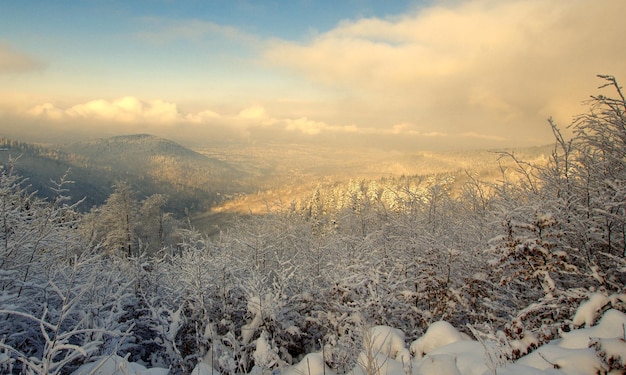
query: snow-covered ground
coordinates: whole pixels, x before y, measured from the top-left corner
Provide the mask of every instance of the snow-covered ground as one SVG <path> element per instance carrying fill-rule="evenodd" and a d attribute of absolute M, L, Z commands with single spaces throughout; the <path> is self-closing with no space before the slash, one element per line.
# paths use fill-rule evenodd
<path fill-rule="evenodd" d="M 531 337 L 517 342 L 505 342 L 495 339 L 483 338 L 476 340 L 464 334 L 444 320 L 431 324 L 423 336 L 406 346 L 404 333 L 392 327 L 378 326 L 369 328 L 364 335 L 363 347 L 355 366 L 348 374 L 359 375 L 474 375 L 497 374 L 501 375 L 554 374 L 588 375 L 597 374 L 626 374 L 626 314 L 616 309 L 608 309 L 597 319 L 601 309 L 611 303 L 626 302 L 626 295 L 603 296 L 595 293 L 577 309 L 573 322 L 585 327 L 562 333 L 560 338 L 545 344 L 534 350 L 529 350 L 531 344 L 537 343 Z M 120 357 L 114 356 L 81 367 L 74 374 L 130 375 L 149 374 L 168 374 L 168 369 L 155 368 L 149 369 Z M 253 368 L 250 374 L 258 375 L 266 373 L 285 375 L 336 375 L 324 362 L 323 353 L 310 353 L 295 365 L 263 371 L 260 367 Z M 266 363 L 272 356 L 262 334 L 256 342 L 255 360 Z M 197 364 L 191 375 L 220 374 L 212 366 L 209 356 Z M 516 360 L 508 360 L 514 348 L 529 353 Z"/>

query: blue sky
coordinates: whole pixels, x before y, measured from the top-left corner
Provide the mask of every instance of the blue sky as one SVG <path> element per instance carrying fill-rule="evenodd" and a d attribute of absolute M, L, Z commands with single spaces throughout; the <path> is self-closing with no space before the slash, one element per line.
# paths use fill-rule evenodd
<path fill-rule="evenodd" d="M 407 150 L 429 148 L 481 147 L 492 148 L 546 143 L 552 140 L 545 119 L 552 115 L 565 127 L 575 114 L 585 111 L 581 104 L 600 84 L 595 74 L 612 74 L 625 80 L 626 53 L 621 46 L 626 27 L 619 17 L 626 12 L 624 0 L 552 0 L 294 1 L 59 1 L 2 1 L 0 5 L 0 133 L 28 140 L 56 141 L 139 132 L 146 132 L 196 144 L 217 140 L 259 142 L 307 142 Z"/>
<path fill-rule="evenodd" d="M 375 1 L 371 0 L 325 1 L 304 0 L 300 1 L 239 1 L 187 0 L 183 1 L 165 0 L 119 1 L 83 1 L 55 2 L 26 0 L 4 2 L 0 5 L 3 15 L 2 32 L 29 38 L 53 34 L 61 37 L 74 38 L 77 32 L 81 33 L 80 37 L 106 35 L 117 33 L 134 32 L 142 27 L 136 23 L 145 17 L 186 20 L 196 19 L 235 27 L 241 30 L 264 38 L 275 37 L 290 39 L 300 39 L 308 37 L 311 32 L 322 32 L 331 29 L 342 20 L 369 17 L 384 17 L 397 15 L 420 4 L 414 1 Z"/>

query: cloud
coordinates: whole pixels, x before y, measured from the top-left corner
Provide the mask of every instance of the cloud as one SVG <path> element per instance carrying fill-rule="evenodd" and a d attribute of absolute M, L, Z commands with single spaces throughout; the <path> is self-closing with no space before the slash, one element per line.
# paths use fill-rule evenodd
<path fill-rule="evenodd" d="M 414 89 L 416 84 L 429 83 L 450 77 L 470 76 L 479 81 L 483 79 L 475 73 L 501 73 L 491 70 L 495 67 L 507 73 L 515 73 L 514 69 L 524 69 L 530 63 L 532 69 L 541 66 L 549 70 L 559 70 L 552 62 L 565 60 L 574 65 L 582 64 L 608 54 L 613 55 L 620 52 L 610 43 L 620 40 L 624 26 L 606 27 L 606 23 L 619 18 L 624 6 L 620 0 L 603 0 L 599 3 L 584 1 L 537 0 L 523 1 L 474 0 L 455 3 L 448 7 L 436 6 L 400 17 L 387 19 L 364 19 L 342 22 L 334 29 L 317 37 L 309 43 L 302 44 L 285 41 L 273 41 L 265 53 L 266 59 L 273 64 L 290 68 L 320 82 L 397 91 L 399 85 Z M 583 57 L 583 51 L 589 49 L 594 37 L 605 47 L 595 48 L 599 56 L 588 56 L 582 61 L 573 56 Z"/>
<path fill-rule="evenodd" d="M 221 118 L 220 114 L 217 113 L 211 110 L 205 110 L 195 113 L 189 113 L 184 116 L 185 119 L 193 123 L 202 123 L 215 120 Z"/>
<path fill-rule="evenodd" d="M 323 132 L 356 132 L 356 126 L 340 126 L 330 125 L 320 121 L 311 120 L 305 117 L 292 119 L 288 117 L 282 118 L 271 116 L 264 106 L 256 104 L 242 109 L 235 115 L 220 114 L 212 110 L 184 113 L 180 111 L 177 104 L 159 99 L 151 100 L 144 100 L 130 96 L 120 98 L 112 100 L 97 99 L 65 108 L 58 107 L 51 103 L 46 103 L 34 106 L 25 111 L 24 115 L 34 118 L 55 121 L 76 120 L 99 123 L 106 122 L 110 124 L 126 124 L 175 125 L 186 124 L 205 125 L 215 123 L 241 128 L 257 128 L 261 129 L 273 126 L 277 129 L 300 132 L 311 135 Z"/>
<path fill-rule="evenodd" d="M 160 99 L 141 99 L 130 95 L 114 99 L 97 99 L 66 106 L 50 103 L 46 103 L 35 105 L 21 111 L 17 110 L 0 112 L 0 118 L 20 125 L 8 130 L 9 136 L 18 137 L 22 134 L 29 140 L 39 142 L 43 141 L 48 142 L 56 141 L 60 138 L 64 142 L 124 134 L 147 133 L 196 144 L 204 139 L 216 139 L 225 140 L 233 138 L 241 139 L 248 131 L 235 116 L 223 115 L 209 109 L 192 112 L 184 112 L 176 103 Z"/>
<path fill-rule="evenodd" d="M 504 141 L 507 139 L 504 137 L 497 136 L 485 134 L 480 134 L 472 132 L 466 132 L 468 133 L 463 133 L 458 135 L 465 138 L 474 138 L 486 140 L 500 141 Z"/>
<path fill-rule="evenodd" d="M 31 116 L 44 117 L 55 120 L 68 119 L 78 119 L 100 121 L 104 120 L 108 121 L 128 123 L 141 123 L 145 122 L 158 123 L 169 123 L 178 121 L 181 117 L 176 104 L 160 100 L 150 100 L 146 101 L 133 97 L 127 96 L 112 101 L 104 100 L 94 100 L 84 103 L 75 105 L 65 109 L 59 108 L 50 103 L 35 106 L 27 112 Z M 196 115 L 200 118 L 207 115 L 203 113 Z"/>
<path fill-rule="evenodd" d="M 403 149 L 475 147 L 490 148 L 548 143 L 554 140 L 546 119 L 552 115 L 564 128 L 576 114 L 586 111 L 580 104 L 601 84 L 594 75 L 601 73 L 615 74 L 620 81 L 625 81 L 626 49 L 620 48 L 626 27 L 621 18 L 626 12 L 624 0 L 510 0 L 443 0 L 396 17 L 345 20 L 332 29 L 303 42 L 276 39 L 261 41 L 234 28 L 203 21 L 171 21 L 160 19 L 147 20 L 148 31 L 139 35 L 156 43 L 217 37 L 226 41 L 255 42 L 261 64 L 254 66 L 273 69 L 248 86 L 239 79 L 234 85 L 237 99 L 226 109 L 222 106 L 189 112 L 173 102 L 158 99 L 150 100 L 128 97 L 111 100 L 100 99 L 66 106 L 44 104 L 32 107 L 27 115 L 32 119 L 60 123 L 107 124 L 109 130 L 154 132 L 197 140 L 204 137 L 229 139 L 333 142 L 340 147 L 352 144 Z"/>
<path fill-rule="evenodd" d="M 229 114 L 206 109 L 195 112 L 183 112 L 177 104 L 159 99 L 145 100 L 131 96 L 127 96 L 111 100 L 98 99 L 63 107 L 50 103 L 45 103 L 33 106 L 22 112 L 12 114 L 12 122 L 20 124 L 19 130 L 37 141 L 56 139 L 62 133 L 78 139 L 108 136 L 120 134 L 149 133 L 195 144 L 205 139 L 220 140 L 291 142 L 322 142 L 342 147 L 352 145 L 366 146 L 372 142 L 380 142 L 382 137 L 385 143 L 392 144 L 395 137 L 402 138 L 406 143 L 411 139 L 425 139 L 443 135 L 421 131 L 413 124 L 399 124 L 390 129 L 370 127 L 359 127 L 353 124 L 335 124 L 304 116 L 298 117 L 282 116 L 271 113 L 263 106 L 255 104 Z"/>
<path fill-rule="evenodd" d="M 405 134 L 417 135 L 421 134 L 414 124 L 407 123 L 406 122 L 402 123 L 393 125 L 390 131 L 391 134 L 398 134 L 396 135 Z"/>
<path fill-rule="evenodd" d="M 622 0 L 585 1 L 537 0 L 470 0 L 464 1 L 438 2 L 397 17 L 348 20 L 306 42 L 275 40 L 269 42 L 263 56 L 268 65 L 284 69 L 313 83 L 350 97 L 355 102 L 343 108 L 347 111 L 358 111 L 371 122 L 358 125 L 399 131 L 398 123 L 415 123 L 426 129 L 411 134 L 461 134 L 484 141 L 533 142 L 549 142 L 551 138 L 545 119 L 550 115 L 567 124 L 574 115 L 583 111 L 579 103 L 589 96 L 597 86 L 596 73 L 623 74 L 626 61 L 626 49 L 621 48 L 626 30 L 626 24 L 621 19 L 626 12 L 626 3 Z"/>
<path fill-rule="evenodd" d="M 17 51 L 9 44 L 0 42 L 0 74 L 7 74 L 24 73 L 41 70 L 45 67 L 44 63 L 37 59 L 24 53 Z"/>
<path fill-rule="evenodd" d="M 248 120 L 262 121 L 268 118 L 267 112 L 263 106 L 257 105 L 253 105 L 253 106 L 246 108 L 242 110 L 238 113 L 237 117 L 241 119 Z"/>
<path fill-rule="evenodd" d="M 312 120 L 304 117 L 293 119 L 285 119 L 285 129 L 289 131 L 298 131 L 304 134 L 315 135 L 325 132 L 338 133 L 358 133 L 359 129 L 353 125 L 347 125 L 343 126 L 339 125 L 330 125 L 324 122 Z"/>

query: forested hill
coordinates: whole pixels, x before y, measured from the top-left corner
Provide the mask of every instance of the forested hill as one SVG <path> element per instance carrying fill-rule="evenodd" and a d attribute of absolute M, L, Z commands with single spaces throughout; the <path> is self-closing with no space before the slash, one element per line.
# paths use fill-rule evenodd
<path fill-rule="evenodd" d="M 215 184 L 224 186 L 226 177 L 230 179 L 240 177 L 232 166 L 224 162 L 200 154 L 169 140 L 146 134 L 137 134 L 92 140 L 73 144 L 64 148 L 64 150 L 74 155 L 78 155 L 83 159 L 79 161 L 84 167 L 117 169 L 121 173 L 141 175 L 139 174 L 147 173 L 159 180 L 175 181 L 179 184 L 186 185 L 197 185 L 197 176 L 189 176 L 189 173 L 202 172 L 205 179 L 210 179 Z M 193 177 L 186 179 L 182 177 Z"/>
<path fill-rule="evenodd" d="M 6 168 L 13 168 L 13 172 L 18 174 L 26 179 L 25 184 L 29 186 L 29 190 L 34 191 L 41 197 L 49 198 L 54 195 L 50 185 L 51 180 L 57 181 L 67 173 L 70 180 L 75 181 L 72 185 L 70 193 L 74 201 L 86 198 L 82 208 L 87 208 L 104 201 L 107 197 L 110 189 L 109 185 L 100 186 L 89 181 L 91 173 L 81 168 L 77 168 L 72 165 L 70 156 L 59 150 L 22 142 L 16 140 L 0 137 L 0 162 L 5 172 Z"/>
<path fill-rule="evenodd" d="M 23 143 L 0 137 L 1 156 L 0 163 L 7 164 L 9 158 L 18 159 L 15 168 L 19 174 L 28 178 L 28 182 L 39 195 L 47 197 L 53 194 L 49 188 L 51 179 L 57 180 L 68 171 L 68 179 L 74 182 L 69 193 L 75 199 L 85 198 L 82 208 L 88 211 L 92 206 L 102 204 L 111 193 L 113 184 L 117 181 L 127 181 L 137 193 L 140 198 L 157 193 L 168 195 L 167 210 L 180 213 L 187 209 L 192 211 L 206 209 L 219 201 L 222 194 L 240 190 L 235 181 L 244 175 L 230 164 L 199 154 L 172 141 L 149 135 L 130 135 L 99 139 L 51 148 Z"/>
<path fill-rule="evenodd" d="M 132 181 L 132 176 L 140 177 L 136 189 L 140 190 L 146 179 L 156 184 L 164 184 L 170 189 L 172 194 L 186 192 L 209 193 L 207 204 L 211 205 L 216 202 L 221 194 L 237 192 L 241 192 L 243 188 L 238 182 L 245 178 L 246 174 L 233 164 L 203 155 L 182 146 L 170 140 L 144 134 L 140 134 L 99 139 L 77 143 L 69 146 L 64 149 L 74 155 L 80 155 L 82 166 L 90 169 L 107 170 L 116 174 L 118 179 Z"/>

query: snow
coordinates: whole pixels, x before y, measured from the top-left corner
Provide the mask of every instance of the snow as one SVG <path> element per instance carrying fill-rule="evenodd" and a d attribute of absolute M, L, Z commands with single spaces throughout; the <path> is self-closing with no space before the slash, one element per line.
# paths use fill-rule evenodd
<path fill-rule="evenodd" d="M 626 341 L 622 338 L 613 338 L 611 339 L 598 339 L 592 340 L 591 346 L 597 350 L 598 355 L 604 359 L 608 363 L 619 363 L 619 367 L 626 368 Z"/>
<path fill-rule="evenodd" d="M 370 329 L 364 340 L 364 347 L 370 346 L 373 353 L 382 354 L 395 359 L 398 355 L 405 351 L 405 334 L 400 330 L 385 326 L 376 326 Z"/>
<path fill-rule="evenodd" d="M 438 355 L 428 355 L 420 362 L 416 368 L 417 370 L 417 374 L 424 375 L 461 375 L 456 363 L 456 357 L 445 354 L 440 354 Z"/>
<path fill-rule="evenodd" d="M 543 370 L 553 368 L 557 368 L 568 374 L 595 374 L 604 371 L 601 360 L 595 354 L 593 350 L 587 348 L 583 349 L 569 349 L 560 347 L 556 345 L 544 345 L 532 353 L 520 359 L 517 363 L 531 367 L 537 368 Z"/>
<path fill-rule="evenodd" d="M 490 374 L 509 375 L 541 374 L 556 375 L 582 375 L 623 373 L 626 350 L 626 314 L 616 309 L 608 309 L 596 324 L 568 332 L 515 361 L 508 360 L 507 353 L 516 346 L 493 340 L 474 340 L 460 332 L 446 321 L 432 323 L 423 335 L 406 347 L 404 332 L 395 328 L 381 325 L 372 327 L 365 332 L 363 346 L 354 366 L 347 375 L 486 375 Z M 323 352 L 308 353 L 296 364 L 289 366 L 280 360 L 275 348 L 269 344 L 267 333 L 264 329 L 258 338 L 253 342 L 255 365 L 249 374 L 312 375 L 338 375 L 324 361 Z M 80 367 L 74 374 L 128 375 L 151 374 L 168 374 L 168 369 L 156 368 L 149 369 L 118 356 L 112 356 Z M 593 316 L 612 299 L 619 300 L 623 295 L 610 297 L 594 294 L 577 310 L 577 316 L 586 324 L 588 316 Z M 218 372 L 205 357 L 193 370 L 192 375 L 208 375 Z M 537 344 L 535 337 L 529 334 L 527 342 L 517 344 L 528 347 L 529 342 Z"/>
<path fill-rule="evenodd" d="M 464 340 L 464 336 L 449 323 L 444 321 L 432 323 L 427 330 L 425 335 L 413 342 L 410 346 L 410 350 L 412 354 L 419 358 L 435 349 L 455 342 Z"/>
<path fill-rule="evenodd" d="M 257 371 L 262 374 L 263 369 L 270 368 L 279 363 L 280 359 L 277 354 L 268 342 L 268 336 L 266 331 L 262 331 L 260 337 L 255 341 L 256 345 L 256 348 L 253 355 L 255 362 L 255 369 L 253 369 L 253 373 Z"/>
<path fill-rule="evenodd" d="M 281 373 L 284 375 L 300 375 L 304 374 L 309 375 L 336 375 L 325 363 L 323 357 L 321 353 L 310 353 L 305 356 L 299 363 L 289 368 Z"/>
<path fill-rule="evenodd" d="M 221 373 L 213 367 L 212 360 L 212 354 L 210 350 L 194 368 L 191 375 L 216 375 Z M 207 325 L 207 330 L 210 330 L 211 325 Z"/>
<path fill-rule="evenodd" d="M 352 375 L 386 374 L 392 375 L 398 374 L 405 374 L 405 368 L 403 364 L 382 354 L 377 354 L 373 356 L 368 356 L 367 352 L 361 352 L 357 360 L 357 364 L 349 374 Z"/>
<path fill-rule="evenodd" d="M 592 294 L 587 302 L 581 304 L 577 310 L 574 316 L 572 323 L 575 326 L 580 326 L 584 324 L 586 327 L 590 327 L 594 322 L 598 312 L 601 308 L 609 303 L 610 299 L 606 295 L 599 293 Z"/>
<path fill-rule="evenodd" d="M 605 349 L 609 357 L 624 356 L 626 347 L 623 341 L 624 335 L 622 327 L 626 324 L 626 315 L 619 311 L 612 309 L 606 311 L 596 326 L 576 330 L 563 334 L 563 338 L 555 340 L 520 359 L 517 363 L 541 369 L 556 368 L 567 374 L 589 374 L 602 373 L 608 370 L 602 360 L 590 346 L 595 341 L 591 339 L 600 339 L 600 344 L 604 343 L 608 344 Z M 587 313 L 591 311 L 596 312 L 588 306 L 599 306 L 603 299 L 592 296 L 588 302 L 583 303 L 579 309 Z"/>
<path fill-rule="evenodd" d="M 354 375 L 378 374 L 393 375 L 483 375 L 496 373 L 502 375 L 547 374 L 590 375 L 600 373 L 610 373 L 606 361 L 617 362 L 626 357 L 626 345 L 623 328 L 626 324 L 626 314 L 616 310 L 607 310 L 596 326 L 576 330 L 564 334 L 562 338 L 554 340 L 514 362 L 494 358 L 508 349 L 493 341 L 478 341 L 469 339 L 444 320 L 431 324 L 425 334 L 410 345 L 412 358 L 403 344 L 404 333 L 391 327 L 377 326 L 369 329 L 370 340 L 365 342 L 370 344 L 370 348 L 364 347 L 358 358 L 357 365 L 347 374 Z M 300 374 L 335 374 L 324 364 L 320 353 L 308 354 L 301 362 L 282 371 L 281 374 L 293 375 Z M 590 346 L 594 344 L 599 348 L 600 356 Z M 533 336 L 528 339 L 534 343 Z M 598 338 L 590 341 L 591 337 Z"/>
<path fill-rule="evenodd" d="M 215 370 L 210 364 L 201 361 L 196 366 L 192 372 L 191 375 L 214 375 L 219 374 L 219 371 Z"/>
<path fill-rule="evenodd" d="M 159 368 L 155 368 L 147 369 L 143 366 L 136 363 L 130 362 L 126 359 L 116 355 L 113 355 L 91 363 L 85 364 L 72 373 L 74 375 L 152 375 L 166 375 L 169 373 L 169 369 Z"/>
<path fill-rule="evenodd" d="M 609 298 L 614 306 L 621 302 L 622 303 L 626 304 L 626 294 L 612 294 Z"/>
<path fill-rule="evenodd" d="M 254 295 L 249 301 L 247 305 L 247 309 L 253 317 L 252 321 L 242 327 L 242 340 L 245 345 L 250 342 L 255 333 L 261 326 L 263 322 L 262 307 L 263 305 L 260 298 Z M 270 296 L 266 296 L 265 300 L 263 302 L 266 307 L 271 303 L 270 300 Z"/>
<path fill-rule="evenodd" d="M 612 309 L 606 311 L 596 326 L 572 331 L 563 335 L 563 339 L 559 342 L 559 346 L 565 348 L 584 348 L 588 347 L 590 338 L 618 338 L 623 337 L 624 332 L 622 327 L 626 325 L 626 315 L 620 311 Z"/>
<path fill-rule="evenodd" d="M 513 340 L 508 343 L 512 349 L 519 351 L 520 354 L 528 354 L 529 349 L 537 347 L 540 345 L 540 342 L 535 335 L 530 332 L 526 331 L 521 339 L 517 340 Z"/>
<path fill-rule="evenodd" d="M 485 349 L 486 349 L 482 344 L 477 341 L 471 340 L 463 340 L 435 349 L 428 354 L 433 356 L 442 355 L 453 355 L 456 360 L 456 366 L 462 374 L 471 375 L 480 375 L 489 369 L 486 364 Z"/>

